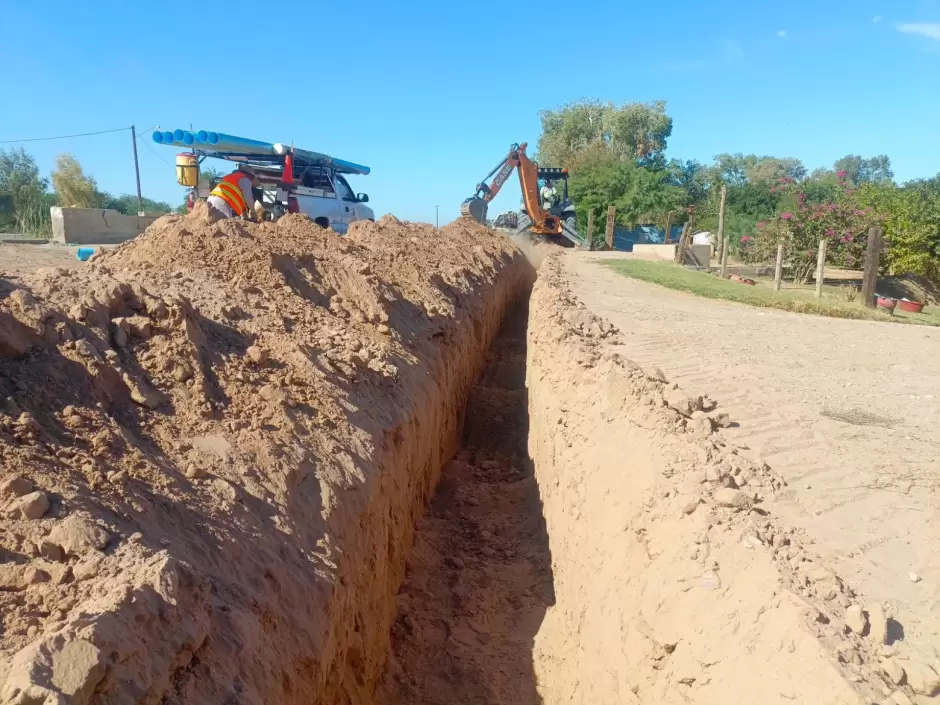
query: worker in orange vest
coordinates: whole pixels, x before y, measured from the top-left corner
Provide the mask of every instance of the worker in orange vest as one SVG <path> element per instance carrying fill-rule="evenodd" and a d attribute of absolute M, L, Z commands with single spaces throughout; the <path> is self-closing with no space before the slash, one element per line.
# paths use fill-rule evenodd
<path fill-rule="evenodd" d="M 211 192 L 207 200 L 210 209 L 222 218 L 248 217 L 253 210 L 260 221 L 264 211 L 260 200 L 256 200 L 251 190 L 259 184 L 256 175 L 237 170 L 222 178 Z"/>

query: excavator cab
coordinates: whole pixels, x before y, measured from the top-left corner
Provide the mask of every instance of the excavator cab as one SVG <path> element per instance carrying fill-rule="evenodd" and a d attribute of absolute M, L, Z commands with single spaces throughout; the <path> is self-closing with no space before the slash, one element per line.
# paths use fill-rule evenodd
<path fill-rule="evenodd" d="M 568 168 L 544 167 L 537 167 L 538 181 L 553 185 L 556 195 L 551 203 L 543 202 L 542 207 L 547 213 L 568 226 L 571 230 L 576 231 L 577 223 L 575 207 L 569 196 L 568 189 Z M 557 185 L 560 180 L 563 185 L 563 192 L 559 194 Z"/>

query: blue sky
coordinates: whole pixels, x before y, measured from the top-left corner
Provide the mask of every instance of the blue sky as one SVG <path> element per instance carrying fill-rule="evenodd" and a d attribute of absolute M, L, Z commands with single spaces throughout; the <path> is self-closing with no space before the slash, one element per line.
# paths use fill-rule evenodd
<path fill-rule="evenodd" d="M 354 190 L 368 192 L 377 213 L 433 222 L 437 203 L 442 224 L 458 215 L 460 203 L 514 141 L 536 142 L 539 132 L 538 111 L 585 97 L 617 102 L 664 100 L 675 124 L 667 155 L 708 161 L 720 151 L 800 157 L 811 170 L 849 153 L 890 155 L 898 180 L 935 175 L 940 169 L 940 2 L 936 0 L 789 0 L 781 3 L 681 0 L 653 3 L 613 2 L 390 2 L 264 3 L 229 0 L 219 6 L 182 3 L 123 3 L 106 1 L 26 3 L 0 0 L 6 30 L 0 56 L 7 69 L 0 112 L 0 141 L 84 132 L 136 124 L 138 130 L 191 126 L 274 142 L 287 142 L 371 166 L 373 175 L 352 179 Z M 130 135 L 123 133 L 25 145 L 47 176 L 59 151 L 71 151 L 104 189 L 117 193 L 134 191 Z M 176 150 L 153 144 L 148 134 L 139 152 L 144 195 L 178 204 L 184 195 L 171 166 Z M 518 187 L 512 180 L 491 207 L 491 214 L 519 204 Z"/>

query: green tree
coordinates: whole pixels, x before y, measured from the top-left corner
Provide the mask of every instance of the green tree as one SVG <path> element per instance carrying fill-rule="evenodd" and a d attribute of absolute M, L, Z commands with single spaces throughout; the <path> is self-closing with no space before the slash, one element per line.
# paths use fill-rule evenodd
<path fill-rule="evenodd" d="M 714 173 L 697 161 L 671 159 L 666 168 L 668 183 L 681 188 L 686 194 L 686 200 L 689 205 L 695 205 L 704 203 L 708 197 L 713 184 Z"/>
<path fill-rule="evenodd" d="M 713 180 L 731 186 L 739 186 L 748 183 L 748 172 L 756 163 L 758 158 L 754 155 L 733 154 L 723 153 L 715 156 L 714 165 L 710 168 L 713 174 Z"/>
<path fill-rule="evenodd" d="M 65 207 L 89 208 L 97 205 L 97 185 L 94 179 L 85 175 L 79 162 L 69 153 L 59 154 L 56 160 L 56 168 L 51 174 L 52 184 L 58 199 L 58 203 Z"/>
<path fill-rule="evenodd" d="M 899 188 L 890 182 L 865 183 L 858 190 L 858 199 L 860 203 L 884 215 L 884 225 L 887 245 L 886 260 L 890 271 L 894 274 L 914 274 L 926 277 L 940 286 L 940 175 L 934 178 L 910 182 Z"/>
<path fill-rule="evenodd" d="M 787 178 L 798 180 L 804 179 L 807 173 L 806 168 L 798 158 L 778 158 L 766 156 L 756 158 L 754 162 L 746 171 L 748 183 L 771 185 L 777 183 L 780 179 Z"/>
<path fill-rule="evenodd" d="M 685 194 L 680 187 L 668 183 L 665 173 L 653 171 L 629 162 L 619 162 L 588 169 L 572 174 L 570 193 L 578 211 L 579 229 L 585 233 L 589 211 L 594 211 L 597 222 L 601 222 L 606 216 L 607 208 L 611 205 L 616 206 L 616 221 L 619 225 L 630 227 L 641 224 L 663 222 L 667 212 L 681 210 L 685 203 Z"/>
<path fill-rule="evenodd" d="M 865 183 L 882 183 L 892 181 L 894 175 L 891 166 L 890 158 L 886 155 L 880 155 L 867 159 L 857 155 L 848 155 L 835 162 L 833 170 L 837 173 L 844 172 L 843 176 L 850 184 L 857 185 Z"/>
<path fill-rule="evenodd" d="M 540 112 L 542 132 L 538 142 L 538 154 L 540 162 L 548 166 L 566 166 L 570 168 L 578 155 L 585 152 L 598 151 L 609 153 L 619 161 L 637 161 L 645 163 L 660 157 L 666 146 L 666 142 L 672 131 L 672 120 L 666 113 L 664 100 L 647 103 L 629 103 L 619 106 L 594 100 L 585 100 L 565 105 L 555 110 L 544 110 Z"/>
<path fill-rule="evenodd" d="M 136 215 L 138 212 L 138 203 L 136 195 L 128 194 L 124 194 L 120 196 L 115 196 L 107 192 L 97 192 L 97 206 L 101 208 L 107 208 L 112 209 L 127 215 Z M 143 196 L 141 202 L 144 212 L 149 213 L 168 213 L 173 211 L 172 206 L 165 202 L 158 202 Z"/>
<path fill-rule="evenodd" d="M 49 232 L 52 227 L 46 197 L 48 182 L 39 176 L 39 170 L 34 158 L 23 149 L 0 150 L 0 226 L 25 234 L 37 234 Z"/>

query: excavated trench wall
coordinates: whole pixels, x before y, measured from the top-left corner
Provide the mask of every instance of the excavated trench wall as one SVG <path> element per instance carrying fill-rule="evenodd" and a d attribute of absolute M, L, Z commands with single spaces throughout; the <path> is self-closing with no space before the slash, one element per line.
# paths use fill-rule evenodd
<path fill-rule="evenodd" d="M 891 694 L 897 687 L 881 672 L 884 614 L 878 636 L 862 637 L 846 609 L 857 597 L 797 533 L 779 525 L 772 515 L 772 499 L 782 482 L 767 466 L 723 440 L 719 428 L 730 423 L 707 398 L 689 396 L 656 370 L 643 370 L 628 360 L 629 336 L 588 312 L 569 290 L 562 256 L 552 255 L 542 263 L 530 302 L 527 373 L 530 427 L 529 448 L 541 496 L 551 552 L 555 600 L 535 637 L 532 657 L 544 705 L 648 703 L 869 703 Z"/>
<path fill-rule="evenodd" d="M 214 221 L 198 208 L 191 216 L 163 218 L 139 239 L 99 258 L 88 271 L 48 270 L 22 280 L 0 281 L 0 702 L 21 705 L 36 703 L 288 703 L 367 703 L 387 656 L 394 601 L 416 520 L 423 514 L 444 463 L 458 447 L 462 409 L 508 306 L 532 284 L 533 268 L 507 238 L 474 224 L 458 223 L 440 230 L 390 219 L 354 225 L 347 239 L 324 233 L 299 216 L 260 226 Z"/>

